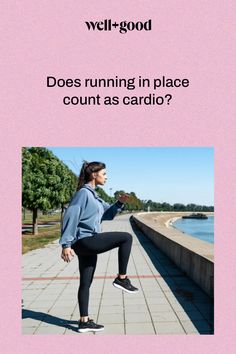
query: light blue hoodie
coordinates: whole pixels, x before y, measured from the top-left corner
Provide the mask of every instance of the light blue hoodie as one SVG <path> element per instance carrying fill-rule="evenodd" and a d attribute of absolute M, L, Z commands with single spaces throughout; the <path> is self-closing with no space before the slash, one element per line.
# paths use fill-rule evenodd
<path fill-rule="evenodd" d="M 103 201 L 97 194 L 93 188 L 89 185 L 85 184 L 79 191 L 75 193 L 64 215 L 63 220 L 61 233 L 61 237 L 59 242 L 63 248 L 70 247 L 77 241 L 85 237 L 93 236 L 97 233 L 101 233 L 101 222 L 104 220 L 112 220 L 115 216 L 119 209 L 121 209 L 124 204 L 118 201 L 111 205 Z"/>

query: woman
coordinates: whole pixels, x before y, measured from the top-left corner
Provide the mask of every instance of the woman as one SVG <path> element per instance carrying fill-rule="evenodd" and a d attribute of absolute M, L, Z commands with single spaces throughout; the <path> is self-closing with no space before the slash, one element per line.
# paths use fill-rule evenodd
<path fill-rule="evenodd" d="M 127 266 L 130 254 L 132 242 L 132 237 L 129 233 L 123 232 L 101 232 L 101 224 L 102 220 L 112 220 L 118 211 L 129 198 L 127 194 L 120 195 L 116 203 L 110 205 L 99 198 L 95 190 L 96 186 L 105 184 L 107 177 L 104 163 L 98 162 L 84 162 L 80 173 L 77 191 L 71 201 L 69 206 L 64 215 L 60 243 L 62 246 L 62 252 L 61 256 L 64 261 L 69 262 L 74 255 L 73 250 L 79 258 L 80 284 L 78 294 L 78 300 L 80 312 L 80 318 L 78 331 L 82 333 L 90 331 L 100 331 L 104 329 L 104 326 L 94 323 L 88 316 L 89 289 L 92 282 L 96 266 L 97 258 L 97 254 L 105 252 L 117 247 L 119 248 L 118 255 L 118 276 L 113 282 L 114 286 L 129 293 L 134 293 L 139 291 L 130 282 L 126 275 Z"/>

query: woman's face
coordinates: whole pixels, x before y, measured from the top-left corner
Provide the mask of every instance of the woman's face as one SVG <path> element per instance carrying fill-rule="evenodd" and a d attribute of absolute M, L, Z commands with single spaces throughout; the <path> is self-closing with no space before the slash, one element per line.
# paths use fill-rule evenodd
<path fill-rule="evenodd" d="M 103 169 L 101 170 L 97 172 L 96 171 L 95 178 L 95 184 L 98 185 L 104 185 L 106 182 L 107 178 L 106 169 Z"/>

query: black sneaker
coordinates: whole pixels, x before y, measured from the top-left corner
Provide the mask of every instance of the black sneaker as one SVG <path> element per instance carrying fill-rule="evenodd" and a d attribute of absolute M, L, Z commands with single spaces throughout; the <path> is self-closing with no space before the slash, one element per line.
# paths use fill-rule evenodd
<path fill-rule="evenodd" d="M 131 284 L 130 280 L 126 277 L 125 279 L 121 279 L 118 277 L 114 280 L 113 285 L 116 287 L 126 292 L 131 293 L 137 293 L 139 290 Z"/>
<path fill-rule="evenodd" d="M 87 322 L 83 322 L 79 321 L 78 328 L 78 332 L 82 333 L 86 333 L 87 332 L 92 331 L 96 332 L 104 330 L 104 327 L 105 326 L 94 323 L 92 319 L 88 319 L 88 321 Z"/>

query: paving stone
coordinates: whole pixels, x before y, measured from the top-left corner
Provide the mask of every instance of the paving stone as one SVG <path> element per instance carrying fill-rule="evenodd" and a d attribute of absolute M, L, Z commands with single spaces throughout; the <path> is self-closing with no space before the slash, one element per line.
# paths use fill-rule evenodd
<path fill-rule="evenodd" d="M 172 307 L 168 304 L 149 304 L 148 307 L 151 313 L 160 312 L 169 312 L 173 311 Z"/>
<path fill-rule="evenodd" d="M 199 332 L 192 322 L 190 321 L 184 321 L 183 320 L 182 325 L 187 334 L 199 334 Z"/>
<path fill-rule="evenodd" d="M 25 335 L 33 335 L 36 330 L 37 327 L 23 327 L 22 330 L 22 334 Z"/>
<path fill-rule="evenodd" d="M 60 317 L 62 316 L 68 318 L 69 318 L 73 315 L 74 309 L 70 309 L 66 310 L 65 308 L 57 308 L 49 310 L 47 314 L 51 315 L 52 316 Z"/>
<path fill-rule="evenodd" d="M 123 301 L 121 297 L 120 299 L 118 298 L 112 298 L 104 299 L 102 298 L 101 304 L 102 306 L 106 306 L 110 305 L 110 306 L 114 305 L 115 306 L 119 305 L 123 305 Z M 95 302 L 93 300 L 93 306 Z"/>
<path fill-rule="evenodd" d="M 186 334 L 183 328 L 180 323 L 176 322 L 154 322 L 154 324 L 157 334 L 169 334 L 171 335 Z"/>
<path fill-rule="evenodd" d="M 33 302 L 23 308 L 30 310 L 41 311 L 39 310 L 43 311 L 48 310 L 52 308 L 52 305 L 48 305 L 50 304 L 48 302 L 42 303 Z"/>
<path fill-rule="evenodd" d="M 130 313 L 125 312 L 125 322 L 128 323 L 138 323 L 143 322 L 141 323 L 145 324 L 152 321 L 151 320 L 150 314 L 151 313 L 147 312 Z"/>
<path fill-rule="evenodd" d="M 130 313 L 136 313 L 140 311 L 142 308 L 142 312 L 148 312 L 148 308 L 147 305 L 142 305 L 140 308 L 140 305 L 132 304 L 131 305 L 127 305 L 124 307 L 125 311 L 125 312 Z"/>
<path fill-rule="evenodd" d="M 193 303 L 189 303 L 181 305 L 178 301 L 177 301 L 172 302 L 171 300 L 170 304 L 171 302 L 171 307 L 173 308 L 175 312 L 183 311 L 187 312 L 188 311 L 192 311 L 196 310 L 196 308 Z"/>
<path fill-rule="evenodd" d="M 66 330 L 66 328 L 56 326 L 46 327 L 41 327 L 43 326 L 39 327 L 36 331 L 35 334 L 46 334 L 44 335 L 49 334 L 47 335 L 53 334 L 57 335 L 64 334 Z"/>
<path fill-rule="evenodd" d="M 115 305 L 113 306 L 101 306 L 100 309 L 100 313 L 103 314 L 110 314 L 123 313 L 123 309 L 124 310 L 123 306 Z"/>
<path fill-rule="evenodd" d="M 124 326 L 123 322 L 122 324 L 109 324 L 105 325 L 104 330 L 105 331 L 100 332 L 96 332 L 95 335 L 102 335 L 121 334 L 125 334 Z"/>
<path fill-rule="evenodd" d="M 144 325 L 141 323 L 126 323 L 125 328 L 126 326 L 126 334 L 129 335 L 133 334 L 136 335 L 146 335 L 155 334 L 155 331 L 152 324 L 151 323 L 147 323 Z"/>
<path fill-rule="evenodd" d="M 212 328 L 208 322 L 204 320 L 195 320 L 193 321 L 181 321 L 182 324 L 184 328 L 186 327 L 190 332 L 192 328 L 194 331 L 194 328 L 200 333 L 204 332 L 205 333 L 209 331 L 209 333 L 212 332 Z"/>
<path fill-rule="evenodd" d="M 35 319 L 29 318 L 25 318 L 22 322 L 22 326 L 23 328 L 30 327 L 38 327 L 41 321 L 41 319 Z"/>
<path fill-rule="evenodd" d="M 55 299 L 51 299 L 53 300 L 44 300 L 46 301 L 42 300 L 36 300 L 30 303 L 30 307 L 33 309 L 34 308 L 42 308 L 40 307 L 48 308 L 48 309 L 52 307 L 55 303 Z"/>
<path fill-rule="evenodd" d="M 147 298 L 146 301 L 147 299 L 147 304 L 149 305 L 154 304 L 165 305 L 169 305 L 169 304 L 168 300 L 164 297 L 156 297 L 152 298 Z"/>
<path fill-rule="evenodd" d="M 110 314 L 100 313 L 98 319 L 98 323 L 100 323 L 104 325 L 107 323 L 110 324 L 108 323 L 118 324 L 116 323 L 123 324 L 124 322 L 124 317 L 123 313 L 116 313 Z"/>
<path fill-rule="evenodd" d="M 200 312 L 196 310 L 194 311 L 180 311 L 176 312 L 177 315 L 180 321 L 197 320 L 204 320 L 204 318 Z"/>
<path fill-rule="evenodd" d="M 142 305 L 146 306 L 146 301 L 144 297 L 140 298 L 136 298 L 135 297 L 131 298 L 125 298 L 124 301 L 125 306 L 128 305 L 140 305 L 140 309 Z"/>
<path fill-rule="evenodd" d="M 152 318 L 154 322 L 178 322 L 178 318 L 174 312 L 172 311 L 164 312 L 165 311 L 161 312 L 153 312 L 152 314 Z"/>
<path fill-rule="evenodd" d="M 118 254 L 117 249 L 99 255 L 94 279 L 90 291 L 90 299 L 89 314 L 95 321 L 104 325 L 106 330 L 95 335 L 118 334 L 176 334 L 208 334 L 213 333 L 213 308 L 211 300 L 189 278 L 185 277 L 179 269 L 138 230 L 137 233 L 142 240 L 142 246 L 130 225 L 126 214 L 108 222 L 103 222 L 103 231 L 119 230 L 133 233 L 133 241 L 132 252 L 128 267 L 128 272 L 132 283 L 141 290 L 136 294 L 128 294 L 113 287 L 112 282 L 117 273 L 117 260 Z M 70 264 L 65 264 L 60 258 L 60 245 L 56 241 L 44 248 L 32 251 L 22 256 L 22 273 L 24 278 L 49 277 L 55 278 L 48 280 L 23 280 L 22 285 L 23 311 L 22 327 L 26 334 L 51 334 L 80 335 L 94 335 L 94 333 L 78 334 L 77 329 L 77 322 L 79 318 L 79 310 L 77 302 L 77 296 L 79 281 L 78 262 L 76 258 Z M 189 292 L 193 293 L 192 301 L 183 296 Z M 68 279 L 60 279 L 60 277 L 68 277 Z M 183 325 L 185 330 L 181 326 L 179 319 Z M 109 275 L 111 279 L 106 279 Z"/>

